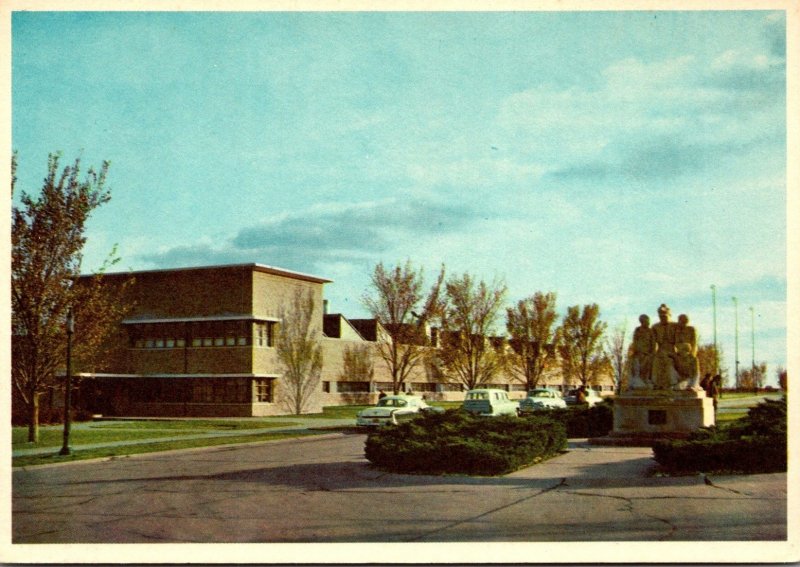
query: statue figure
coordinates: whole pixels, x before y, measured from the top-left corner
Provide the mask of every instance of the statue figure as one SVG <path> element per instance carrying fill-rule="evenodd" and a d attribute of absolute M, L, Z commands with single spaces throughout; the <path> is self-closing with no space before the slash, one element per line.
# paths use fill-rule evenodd
<path fill-rule="evenodd" d="M 653 358 L 656 346 L 653 331 L 650 327 L 650 319 L 645 313 L 639 316 L 640 326 L 634 330 L 632 342 L 632 356 L 629 389 L 652 388 L 651 376 L 652 370 Z"/>
<path fill-rule="evenodd" d="M 652 331 L 656 345 L 656 349 L 652 367 L 652 380 L 654 389 L 671 389 L 678 381 L 678 376 L 675 366 L 675 360 L 677 356 L 676 347 L 676 333 L 677 327 L 676 323 L 670 321 L 670 308 L 663 303 L 658 309 L 659 322 L 652 326 Z"/>
<path fill-rule="evenodd" d="M 696 332 L 694 327 L 688 325 L 689 319 L 687 315 L 681 314 L 678 318 L 678 322 L 675 331 L 675 337 L 676 353 L 675 364 L 676 370 L 679 376 L 679 385 L 689 389 L 699 389 L 698 378 L 699 380 L 699 363 L 697 356 Z"/>

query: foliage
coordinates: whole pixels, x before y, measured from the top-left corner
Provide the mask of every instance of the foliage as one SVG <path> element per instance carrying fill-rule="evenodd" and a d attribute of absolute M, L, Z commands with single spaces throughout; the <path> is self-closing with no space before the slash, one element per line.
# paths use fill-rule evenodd
<path fill-rule="evenodd" d="M 439 354 L 441 364 L 446 374 L 455 381 L 463 383 L 470 389 L 489 383 L 491 379 L 504 365 L 503 341 L 494 340 L 492 334 L 496 318 L 506 292 L 506 286 L 498 281 L 488 284 L 482 280 L 477 283 L 470 274 L 466 273 L 461 276 L 450 278 L 445 285 L 446 297 L 442 325 L 443 329 L 441 348 Z"/>
<path fill-rule="evenodd" d="M 742 370 L 739 376 L 739 388 L 747 390 L 756 390 L 763 387 L 766 379 L 767 370 L 767 366 L 766 362 L 762 362 L 755 366 L 755 367 Z"/>
<path fill-rule="evenodd" d="M 371 345 L 360 345 L 346 346 L 342 356 L 342 370 L 338 378 L 343 381 L 349 380 L 367 382 L 372 381 L 374 374 L 374 367 L 371 354 L 372 350 Z"/>
<path fill-rule="evenodd" d="M 276 341 L 276 354 L 283 370 L 282 402 L 288 410 L 297 415 L 302 413 L 319 384 L 323 361 L 319 329 L 313 322 L 317 316 L 313 292 L 309 289 L 305 294 L 301 288 L 297 288 L 290 304 L 290 310 L 284 309 L 281 315 L 282 322 Z"/>
<path fill-rule="evenodd" d="M 363 303 L 370 313 L 385 330 L 388 336 L 379 334 L 377 338 L 377 347 L 379 355 L 386 364 L 392 379 L 393 393 L 397 394 L 411 372 L 424 358 L 429 341 L 426 331 L 427 323 L 438 316 L 441 311 L 440 291 L 444 277 L 444 267 L 442 267 L 436 281 L 425 296 L 424 291 L 424 275 L 422 269 L 414 268 L 409 260 L 404 265 L 386 269 L 382 263 L 377 264 L 371 277 L 370 289 L 362 298 Z"/>
<path fill-rule="evenodd" d="M 610 364 L 608 358 L 603 351 L 603 345 L 602 340 L 607 324 L 599 319 L 600 310 L 598 304 L 586 304 L 582 309 L 577 305 L 569 307 L 562 324 L 558 331 L 559 343 L 559 353 L 561 357 L 562 371 L 567 382 L 577 379 L 584 386 L 597 383 L 602 374 L 609 371 Z"/>
<path fill-rule="evenodd" d="M 720 362 L 722 359 L 722 350 L 720 346 L 716 346 L 712 343 L 698 345 L 697 354 L 699 366 L 699 374 L 701 377 L 708 373 L 713 376 L 718 373 L 722 375 L 723 373 L 720 369 Z"/>
<path fill-rule="evenodd" d="M 615 328 L 607 342 L 607 350 L 608 356 L 613 372 L 615 384 L 615 391 L 618 395 L 623 388 L 627 373 L 626 371 L 628 359 L 625 346 L 626 342 L 626 324 L 624 323 Z"/>
<path fill-rule="evenodd" d="M 655 443 L 653 448 L 655 459 L 668 470 L 678 472 L 700 471 L 707 472 L 737 472 L 749 474 L 787 471 L 787 406 L 785 397 L 781 400 L 768 400 L 750 409 L 747 416 L 743 419 L 713 428 L 702 429 L 692 434 L 688 440 L 674 441 L 665 440 Z"/>
<path fill-rule="evenodd" d="M 779 367 L 776 369 L 776 373 L 778 380 L 779 386 L 785 393 L 788 387 L 787 378 L 787 370 L 783 367 Z"/>
<path fill-rule="evenodd" d="M 39 396 L 56 385 L 56 373 L 66 366 L 66 344 L 65 319 L 70 308 L 74 314 L 73 358 L 86 368 L 100 363 L 105 351 L 100 346 L 114 332 L 127 310 L 126 303 L 119 300 L 128 282 L 113 290 L 105 284 L 102 274 L 117 261 L 113 250 L 97 275 L 80 278 L 85 226 L 92 212 L 110 200 L 110 193 L 105 184 L 109 164 L 105 161 L 98 173 L 91 167 L 82 179 L 80 159 L 61 169 L 59 163 L 60 155 L 51 154 L 48 159 L 47 173 L 38 196 L 20 192 L 20 206 L 12 206 L 12 259 L 11 282 L 12 308 L 12 377 L 15 397 L 26 409 L 30 441 L 35 441 L 38 435 Z M 12 158 L 12 195 L 16 188 L 16 153 Z"/>
<path fill-rule="evenodd" d="M 525 383 L 527 390 L 535 388 L 548 365 L 552 363 L 555 357 L 555 331 L 553 327 L 557 316 L 555 308 L 556 302 L 556 294 L 552 292 L 547 293 L 537 292 L 532 296 L 519 301 L 516 305 L 506 309 L 506 328 L 510 337 L 509 343 L 512 348 L 508 362 L 508 369 Z"/>
<path fill-rule="evenodd" d="M 585 438 L 606 436 L 613 427 L 613 405 L 611 401 L 606 401 L 591 407 L 587 405 L 569 407 L 565 409 L 554 410 L 550 412 L 552 418 L 564 424 L 568 438 Z"/>
<path fill-rule="evenodd" d="M 377 466 L 397 472 L 440 474 L 444 473 L 494 475 L 505 474 L 554 455 L 566 447 L 566 435 L 563 425 L 543 415 L 522 419 L 513 417 L 479 418 L 458 410 L 449 410 L 443 413 L 428 413 L 401 425 L 382 428 L 369 434 L 365 447 L 366 457 Z"/>

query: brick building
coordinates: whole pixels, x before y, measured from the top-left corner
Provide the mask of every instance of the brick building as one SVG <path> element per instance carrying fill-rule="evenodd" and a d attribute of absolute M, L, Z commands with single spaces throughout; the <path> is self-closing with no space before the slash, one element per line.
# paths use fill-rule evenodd
<path fill-rule="evenodd" d="M 109 347 L 111 355 L 103 368 L 81 369 L 81 403 L 91 412 L 122 416 L 222 416 L 240 417 L 277 415 L 289 413 L 283 401 L 281 372 L 274 345 L 283 310 L 289 305 L 297 289 L 312 291 L 315 307 L 313 319 L 319 322 L 324 363 L 320 383 L 309 401 L 307 412 L 319 412 L 323 406 L 350 403 L 374 403 L 379 390 L 391 391 L 391 379 L 384 363 L 377 354 L 377 342 L 389 336 L 375 319 L 347 319 L 343 314 L 328 314 L 322 288 L 332 280 L 259 264 L 231 265 L 107 274 L 109 284 L 134 276 L 135 280 L 126 299 L 134 305 Z M 449 383 L 420 364 L 403 387 L 435 400 L 463 400 L 462 385 Z M 368 380 L 342 376 L 344 350 L 358 346 L 370 348 L 375 374 Z M 503 376 L 494 385 L 522 395 L 524 385 Z M 557 371 L 544 378 L 548 386 L 567 388 Z"/>

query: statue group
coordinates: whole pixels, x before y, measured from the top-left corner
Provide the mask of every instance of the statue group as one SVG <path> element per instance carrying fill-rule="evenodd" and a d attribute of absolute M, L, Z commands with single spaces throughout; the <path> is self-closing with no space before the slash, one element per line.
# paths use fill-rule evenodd
<path fill-rule="evenodd" d="M 640 325 L 634 332 L 633 336 L 631 369 L 629 389 L 678 390 L 688 389 L 699 390 L 699 365 L 697 357 L 696 329 L 689 325 L 689 318 L 684 314 L 679 315 L 677 323 L 670 321 L 670 308 L 663 303 L 658 309 L 659 322 L 650 327 L 650 318 L 644 314 L 639 317 Z"/>

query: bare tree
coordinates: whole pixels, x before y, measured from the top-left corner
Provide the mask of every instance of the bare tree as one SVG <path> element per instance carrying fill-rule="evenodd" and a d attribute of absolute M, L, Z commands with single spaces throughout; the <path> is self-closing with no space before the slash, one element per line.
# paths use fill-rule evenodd
<path fill-rule="evenodd" d="M 555 331 L 554 326 L 557 316 L 555 308 L 556 302 L 556 294 L 552 292 L 547 293 L 537 292 L 533 296 L 518 301 L 516 306 L 506 308 L 506 329 L 509 334 L 511 350 L 508 357 L 508 369 L 525 383 L 528 390 L 536 387 L 545 370 L 556 359 L 555 346 Z"/>
<path fill-rule="evenodd" d="M 446 374 L 467 386 L 471 389 L 487 383 L 504 365 L 504 341 L 492 335 L 496 318 L 506 293 L 506 285 L 497 281 L 487 285 L 483 280 L 477 282 L 466 272 L 463 276 L 451 278 L 446 284 L 446 304 L 443 320 L 443 333 L 440 354 L 442 364 Z"/>
<path fill-rule="evenodd" d="M 625 380 L 626 362 L 627 358 L 626 354 L 627 328 L 627 323 L 623 322 L 613 330 L 607 341 L 607 355 L 612 368 L 615 385 L 615 393 L 619 394 L 622 391 Z"/>
<path fill-rule="evenodd" d="M 597 383 L 601 374 L 610 370 L 610 362 L 603 350 L 603 344 L 602 339 L 608 324 L 599 320 L 599 306 L 595 304 L 587 304 L 581 309 L 578 305 L 569 307 L 562 324 L 558 331 L 559 341 L 559 349 L 564 377 L 568 380 L 575 378 L 584 386 Z"/>
<path fill-rule="evenodd" d="M 788 385 L 787 378 L 788 378 L 787 374 L 787 370 L 783 366 L 779 366 L 776 370 L 776 374 L 778 381 L 779 387 L 785 392 L 787 392 Z"/>
<path fill-rule="evenodd" d="M 297 415 L 301 414 L 319 385 L 323 362 L 322 349 L 320 341 L 320 329 L 313 322 L 316 312 L 313 292 L 309 290 L 305 292 L 299 288 L 296 289 L 288 311 L 284 308 L 281 314 L 282 323 L 277 334 L 276 353 L 283 370 L 284 387 L 282 400 L 287 409 Z"/>
<path fill-rule="evenodd" d="M 103 163 L 99 173 L 90 168 L 82 180 L 79 158 L 70 166 L 59 168 L 59 155 L 51 154 L 48 160 L 47 174 L 40 192 L 35 197 L 23 191 L 20 196 L 21 206 L 12 208 L 12 258 L 11 281 L 12 309 L 12 380 L 14 387 L 14 401 L 22 404 L 26 411 L 29 443 L 38 441 L 39 399 L 41 394 L 56 385 L 56 376 L 59 370 L 66 367 L 65 352 L 66 341 L 65 318 L 70 309 L 74 312 L 75 328 L 73 356 L 84 368 L 100 362 L 105 352 L 100 346 L 113 331 L 128 309 L 120 298 L 125 285 L 113 289 L 103 285 L 102 273 L 117 261 L 113 250 L 99 272 L 93 277 L 80 277 L 85 226 L 93 210 L 110 200 L 110 191 L 104 187 L 109 163 Z M 11 192 L 16 191 L 16 153 L 12 158 Z"/>
<path fill-rule="evenodd" d="M 401 386 L 426 355 L 426 348 L 431 344 L 426 329 L 429 321 L 436 319 L 441 311 L 440 291 L 444 278 L 444 265 L 441 269 L 436 281 L 427 293 L 424 290 L 424 270 L 415 268 L 408 260 L 404 265 L 387 268 L 381 263 L 376 265 L 371 278 L 370 287 L 362 298 L 362 302 L 376 320 L 387 332 L 389 336 L 379 336 L 377 346 L 379 355 L 386 364 L 391 376 L 393 393 L 398 394 Z"/>

